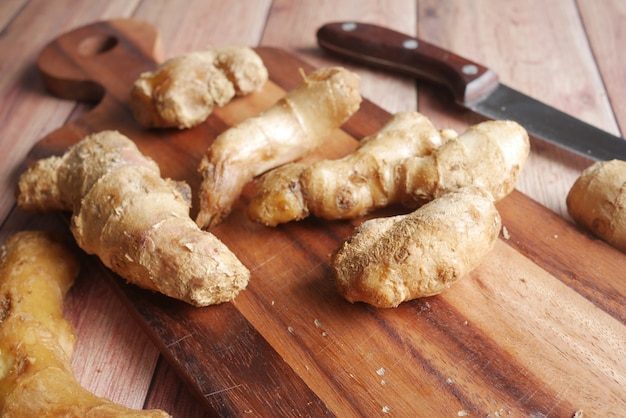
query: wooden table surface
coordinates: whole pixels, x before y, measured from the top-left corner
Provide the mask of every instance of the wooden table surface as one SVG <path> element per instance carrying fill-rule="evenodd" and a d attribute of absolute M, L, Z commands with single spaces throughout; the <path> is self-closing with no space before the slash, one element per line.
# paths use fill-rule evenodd
<path fill-rule="evenodd" d="M 504 83 L 614 134 L 623 136 L 626 128 L 626 4 L 623 0 L 523 0 L 429 0 L 247 1 L 190 0 L 185 2 L 161 0 L 121 0 L 99 1 L 57 0 L 4 0 L 0 2 L 0 121 L 0 215 L 3 220 L 0 239 L 27 227 L 45 226 L 59 218 L 23 215 L 15 206 L 14 194 L 16 178 L 23 169 L 25 155 L 40 138 L 88 110 L 91 105 L 60 100 L 47 94 L 34 64 L 39 51 L 59 34 L 94 21 L 121 17 L 142 19 L 154 25 L 161 35 L 164 58 L 216 45 L 234 44 L 274 46 L 285 49 L 317 67 L 342 64 L 359 73 L 363 95 L 389 112 L 417 109 L 431 118 L 438 128 L 450 127 L 460 130 L 479 119 L 457 108 L 440 87 L 342 62 L 318 50 L 315 38 L 316 28 L 329 21 L 352 20 L 382 24 L 419 37 L 493 68 Z M 69 294 L 65 311 L 79 333 L 72 365 L 81 384 L 97 394 L 134 408 L 161 408 L 178 417 L 200 417 L 208 414 L 191 394 L 107 283 L 83 280 L 76 283 L 89 297 L 78 300 Z M 565 196 L 574 180 L 590 161 L 541 142 L 533 140 L 531 154 L 517 189 L 567 219 Z"/>

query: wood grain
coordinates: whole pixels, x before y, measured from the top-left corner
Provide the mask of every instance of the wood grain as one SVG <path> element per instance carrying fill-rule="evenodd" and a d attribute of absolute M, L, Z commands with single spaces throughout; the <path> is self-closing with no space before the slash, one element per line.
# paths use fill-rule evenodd
<path fill-rule="evenodd" d="M 200 309 L 128 286 L 101 266 L 95 276 L 107 278 L 179 374 L 215 415 L 373 415 L 413 412 L 428 416 L 503 414 L 513 409 L 524 415 L 570 416 L 581 409 L 607 416 L 626 406 L 621 392 L 625 383 L 623 352 L 626 339 L 623 272 L 625 255 L 583 234 L 574 227 L 517 191 L 498 205 L 511 238 L 500 240 L 489 260 L 443 295 L 407 303 L 396 309 L 379 310 L 360 304 L 348 304 L 335 293 L 327 256 L 360 220 L 331 222 L 311 219 L 271 229 L 252 223 L 245 218 L 245 204 L 254 186 L 249 186 L 226 222 L 213 230 L 252 271 L 251 285 L 232 303 Z M 258 49 L 269 69 L 271 80 L 262 92 L 236 101 L 215 112 L 203 126 L 187 131 L 143 131 L 129 118 L 123 93 L 131 76 L 121 74 L 112 83 L 106 70 L 91 63 L 78 65 L 88 73 L 94 68 L 105 88 L 105 98 L 98 107 L 43 139 L 30 152 L 31 159 L 59 152 L 87 132 L 113 126 L 135 139 L 144 152 L 159 161 L 165 175 L 197 184 L 194 171 L 199 157 L 217 134 L 236 121 L 261 111 L 300 81 L 298 67 L 311 71 L 312 66 L 281 50 L 262 47 Z M 340 156 L 355 146 L 357 140 L 379 128 L 390 114 L 367 101 L 356 115 L 319 150 L 320 156 Z M 125 71 L 135 72 L 156 62 L 149 58 L 153 47 L 126 40 L 123 20 L 102 26 L 116 34 L 117 48 L 106 51 L 103 63 L 140 50 Z M 54 47 L 68 57 L 75 54 L 63 41 Z M 571 386 L 574 379 L 582 379 L 586 385 Z"/>
<path fill-rule="evenodd" d="M 588 0 L 579 0 L 577 3 L 582 22 L 586 28 L 591 49 L 595 58 L 602 81 L 606 87 L 606 94 L 612 106 L 611 112 L 617 120 L 619 127 L 616 131 L 621 132 L 623 137 L 626 130 L 626 92 L 623 88 L 626 82 L 626 74 L 623 70 L 625 59 L 620 47 L 626 41 L 626 3 L 619 0 L 612 0 L 599 3 Z"/>
<path fill-rule="evenodd" d="M 543 83 L 542 75 L 551 78 L 544 94 L 559 90 L 566 92 L 571 89 L 569 71 L 578 72 L 578 68 L 559 65 L 580 53 L 548 41 L 553 31 L 576 32 L 576 38 L 588 41 L 594 54 L 584 56 L 586 69 L 595 62 L 603 83 L 590 93 L 607 96 L 613 109 L 605 109 L 605 117 L 615 116 L 624 130 L 625 76 L 623 41 L 624 13 L 622 0 L 568 0 L 551 2 L 548 14 L 543 2 L 507 0 L 469 2 L 446 0 L 434 2 L 403 0 L 375 0 L 305 1 L 274 0 L 268 10 L 268 2 L 226 2 L 219 0 L 189 0 L 183 8 L 168 0 L 133 0 L 98 2 L 75 0 L 8 0 L 0 2 L 2 76 L 0 80 L 0 152 L 0 210 L 3 215 L 2 236 L 23 226 L 12 210 L 14 181 L 22 166 L 25 154 L 42 136 L 89 110 L 92 105 L 59 100 L 47 95 L 34 66 L 37 54 L 50 39 L 75 27 L 101 19 L 136 17 L 152 22 L 159 30 L 166 55 L 172 55 L 213 44 L 246 43 L 254 46 L 259 39 L 261 44 L 280 47 L 318 66 L 342 63 L 321 53 L 314 45 L 314 32 L 318 25 L 338 19 L 376 22 L 408 33 L 414 32 L 434 43 L 442 39 L 455 39 L 456 52 L 471 58 L 490 55 L 500 70 L 511 74 L 510 83 L 523 90 L 538 91 L 542 99 L 544 90 L 532 86 Z M 139 364 L 117 362 L 119 356 L 138 357 L 133 352 L 145 353 L 145 345 L 131 343 L 142 331 L 134 320 L 126 314 L 121 328 L 119 323 L 80 321 L 77 328 L 79 338 L 73 363 L 85 387 L 107 388 L 107 395 L 130 406 L 139 405 L 145 400 L 144 408 L 162 407 L 176 416 L 193 417 L 205 416 L 203 406 L 191 400 L 166 361 L 159 360 L 150 386 L 140 383 L 128 385 L 127 375 L 150 380 L 150 368 L 142 365 L 153 361 L 144 357 Z M 459 113 L 441 97 L 442 90 L 422 83 L 417 87 L 413 80 L 355 66 L 350 68 L 361 75 L 367 97 L 388 111 L 415 109 L 419 98 L 419 109 L 440 122 L 437 126 L 447 126 L 446 119 L 462 130 L 472 120 L 471 115 Z M 532 159 L 538 162 L 526 167 L 519 188 L 546 207 L 565 217 L 560 194 L 571 184 L 576 167 L 584 167 L 587 163 L 558 150 L 544 147 L 540 143 L 533 146 Z M 101 317 L 122 316 L 119 304 L 99 301 L 116 296 L 110 292 L 88 292 L 77 306 L 85 310 L 74 313 L 71 302 L 67 312 L 75 317 L 88 316 L 93 307 Z M 491 28 L 498 27 L 495 41 L 472 43 L 474 27 L 489 33 Z M 531 66 L 520 65 L 520 58 L 530 53 L 529 48 L 551 59 L 533 61 Z M 562 94 L 552 104 L 565 109 L 571 105 L 574 96 Z M 550 19 L 527 19 L 520 25 L 518 14 L 529 17 L 534 13 L 549 15 Z M 97 340 L 111 334 L 120 335 L 115 344 L 99 344 Z M 498 412 L 502 416 L 522 416 L 512 407 Z M 562 16 L 570 16 L 572 7 L 577 9 L 580 21 Z M 101 287 L 101 281 L 87 279 L 87 286 Z M 555 65 L 567 75 L 558 78 L 552 70 Z M 571 279 L 582 280 L 586 276 L 572 273 Z M 573 379 L 571 391 L 575 391 L 580 381 Z M 501 8 L 509 8 L 516 13 L 500 13 Z M 532 70 L 530 77 L 521 73 L 519 82 L 516 74 Z M 139 377 L 136 370 L 143 370 L 147 375 Z M 131 386 L 147 390 L 130 390 Z M 39 227 L 50 226 L 44 221 Z M 525 228 L 531 234 L 534 228 Z"/>
<path fill-rule="evenodd" d="M 341 65 L 359 74 L 361 91 L 364 97 L 374 101 L 380 107 L 390 112 L 405 110 L 416 110 L 417 106 L 415 80 L 405 77 L 398 77 L 361 66 L 356 66 L 345 60 L 340 60 L 323 53 L 317 46 L 314 34 L 318 28 L 329 21 L 351 20 L 358 16 L 365 21 L 394 27 L 398 30 L 413 34 L 416 30 L 416 2 L 411 0 L 372 1 L 346 0 L 339 2 L 325 2 L 321 3 L 312 1 L 296 2 L 288 0 L 277 0 L 272 3 L 272 8 L 260 44 L 269 46 L 276 45 L 309 62 L 318 68 L 331 65 Z"/>
<path fill-rule="evenodd" d="M 575 2 L 547 2 L 533 0 L 524 3 L 502 2 L 492 3 L 486 0 L 475 2 L 453 0 L 446 3 L 446 7 L 439 7 L 436 1 L 419 2 L 421 19 L 419 36 L 475 61 L 486 64 L 498 74 L 502 82 L 563 111 L 612 133 L 618 133 L 601 77 L 593 62 L 593 52 L 590 47 Z M 573 158 L 569 153 L 541 141 L 533 140 L 532 145 L 533 150 L 517 188 L 565 218 L 569 218 L 565 205 L 565 197 L 580 171 L 591 164 L 586 158 Z M 431 94 L 420 94 L 420 107 L 429 108 L 429 114 L 438 126 L 464 127 L 476 120 L 473 114 L 455 110 L 451 101 L 426 85 L 420 85 L 420 90 Z M 551 16 L 558 16 L 561 25 L 550 24 Z M 552 48 L 537 48 L 538 44 L 550 44 Z M 595 2 L 592 7 L 602 9 L 603 5 Z M 554 77 L 559 79 L 559 88 L 555 88 Z M 537 27 L 543 28 L 539 33 Z"/>

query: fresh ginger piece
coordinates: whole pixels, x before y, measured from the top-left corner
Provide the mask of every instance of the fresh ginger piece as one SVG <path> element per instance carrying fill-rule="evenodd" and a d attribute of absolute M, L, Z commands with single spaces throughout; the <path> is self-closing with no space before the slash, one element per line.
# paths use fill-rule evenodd
<path fill-rule="evenodd" d="M 315 216 L 328 219 L 353 218 L 398 201 L 401 196 L 399 192 L 397 166 L 405 159 L 429 154 L 444 143 L 444 139 L 427 118 L 418 112 L 401 112 L 396 114 L 375 134 L 361 140 L 357 149 L 352 153 L 340 159 L 319 161 L 309 166 L 299 163 L 292 163 L 277 168 L 266 173 L 260 178 L 256 192 L 252 199 L 248 208 L 249 219 L 271 226 L 304 218 L 311 213 Z"/>
<path fill-rule="evenodd" d="M 21 175 L 18 184 L 17 206 L 26 211 L 66 210 L 72 211 L 71 230 L 79 246 L 88 253 L 97 255 L 106 266 L 133 284 L 186 302 L 195 306 L 203 306 L 230 301 L 248 284 L 250 272 L 216 236 L 200 229 L 189 215 L 190 205 L 190 190 L 186 183 L 162 179 L 156 163 L 142 154 L 131 140 L 115 131 L 104 131 L 89 136 L 73 146 L 62 156 L 41 160 Z"/>
<path fill-rule="evenodd" d="M 400 167 L 400 183 L 404 193 L 402 200 L 407 206 L 412 201 L 419 205 L 437 198 L 442 195 L 466 186 L 474 185 L 482 187 L 492 195 L 494 202 L 501 200 L 513 191 L 530 151 L 530 144 L 526 130 L 514 121 L 494 121 L 490 120 L 471 126 L 456 138 L 452 138 L 430 155 L 422 158 L 405 159 Z"/>
<path fill-rule="evenodd" d="M 265 174 L 261 179 L 248 209 L 249 218 L 272 227 L 281 222 L 302 219 L 310 214 L 327 219 L 344 219 L 357 217 L 382 207 L 399 203 L 409 207 L 417 207 L 449 191 L 474 184 L 480 185 L 492 193 L 497 202 L 513 190 L 529 152 L 529 142 L 527 132 L 518 123 L 507 121 L 487 121 L 471 127 L 459 136 L 448 130 L 438 132 L 426 117 L 414 112 L 404 112 L 396 115 L 376 134 L 364 139 L 358 149 L 341 159 L 319 161 L 307 167 L 300 163 L 293 166 L 280 167 Z"/>
<path fill-rule="evenodd" d="M 3 245 L 0 263 L 0 416 L 8 417 L 168 417 L 168 413 L 158 410 L 134 410 L 96 396 L 81 386 L 74 377 L 70 362 L 76 338 L 72 326 L 63 316 L 63 298 L 71 287 L 79 271 L 79 263 L 67 244 L 53 233 L 40 231 L 23 231 L 15 234 Z"/>
<path fill-rule="evenodd" d="M 582 172 L 578 179 L 573 184 L 567 196 L 566 201 L 568 212 L 574 221 L 607 243 L 626 254 L 626 161 L 617 160 L 596 162 Z"/>
<path fill-rule="evenodd" d="M 249 219 L 263 224 L 267 226 L 272 226 L 302 219 L 309 216 L 310 212 L 300 178 L 302 174 L 309 166 L 300 162 L 292 162 L 276 168 L 262 175 L 257 186 L 256 191 L 249 204 L 247 212 Z"/>
<path fill-rule="evenodd" d="M 374 306 L 384 308 L 396 307 L 403 302 L 418 298 L 439 294 L 479 265 L 485 257 L 493 249 L 501 228 L 501 219 L 490 193 L 479 187 L 470 186 L 442 195 L 409 214 L 386 218 L 377 218 L 365 222 L 332 254 L 332 264 L 339 293 L 350 302 L 365 302 Z"/>
<path fill-rule="evenodd" d="M 130 96 L 130 105 L 136 120 L 145 127 L 165 128 L 174 127 L 181 129 L 193 127 L 206 120 L 216 106 L 223 106 L 229 102 L 237 95 L 241 96 L 260 90 L 268 79 L 268 72 L 260 56 L 251 48 L 240 46 L 229 46 L 184 54 L 167 60 L 153 71 L 142 73 L 132 86 Z"/>
<path fill-rule="evenodd" d="M 200 192 L 200 209 L 196 222 L 201 228 L 208 228 L 221 222 L 230 212 L 233 204 L 240 195 L 244 186 L 260 174 L 279 166 L 296 160 L 316 148 L 336 129 L 358 110 L 361 102 L 357 75 L 339 67 L 319 69 L 305 77 L 301 85 L 288 93 L 271 107 L 257 116 L 249 118 L 221 133 L 207 150 L 198 169 L 202 177 Z"/>

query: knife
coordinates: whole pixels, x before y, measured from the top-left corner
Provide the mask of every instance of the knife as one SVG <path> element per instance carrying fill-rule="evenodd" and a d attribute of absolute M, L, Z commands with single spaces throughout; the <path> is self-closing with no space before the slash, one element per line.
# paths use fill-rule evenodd
<path fill-rule="evenodd" d="M 491 119 L 505 119 L 517 121 L 533 136 L 578 154 L 595 160 L 626 159 L 626 140 L 597 128 L 515 90 L 499 82 L 498 75 L 491 69 L 414 37 L 372 24 L 353 22 L 334 22 L 321 26 L 317 32 L 317 40 L 320 47 L 326 50 L 357 61 L 381 68 L 415 76 L 419 78 L 445 85 L 451 92 L 455 100 L 462 106 Z"/>

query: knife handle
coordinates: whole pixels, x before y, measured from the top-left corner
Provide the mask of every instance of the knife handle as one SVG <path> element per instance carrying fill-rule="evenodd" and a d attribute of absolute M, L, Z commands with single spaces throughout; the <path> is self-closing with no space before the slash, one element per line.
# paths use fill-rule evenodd
<path fill-rule="evenodd" d="M 467 104 L 477 100 L 489 94 L 499 83 L 497 74 L 488 68 L 421 40 L 377 25 L 354 22 L 336 22 L 327 24 L 318 29 L 317 38 L 319 46 L 329 51 L 354 60 L 381 68 L 415 76 L 422 79 L 445 85 L 452 93 L 457 102 Z"/>

